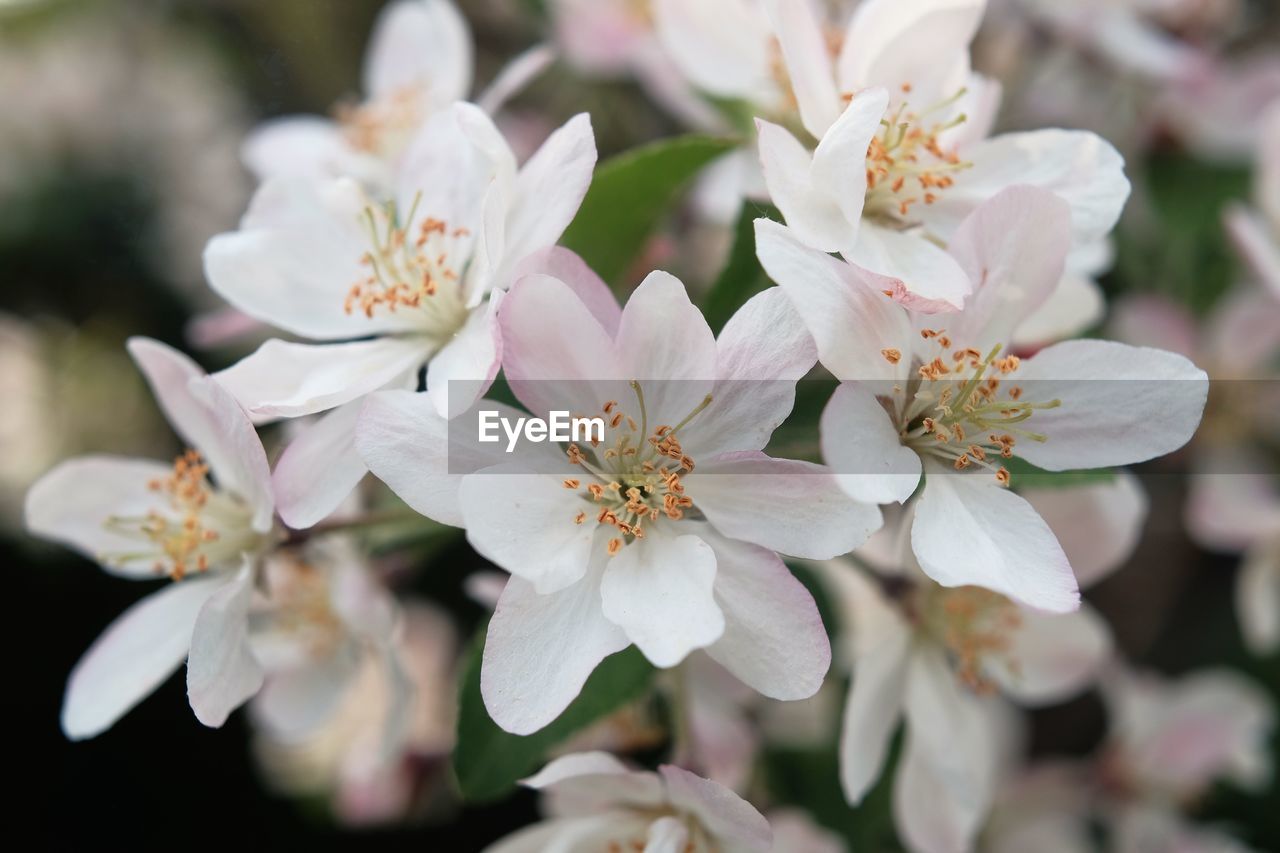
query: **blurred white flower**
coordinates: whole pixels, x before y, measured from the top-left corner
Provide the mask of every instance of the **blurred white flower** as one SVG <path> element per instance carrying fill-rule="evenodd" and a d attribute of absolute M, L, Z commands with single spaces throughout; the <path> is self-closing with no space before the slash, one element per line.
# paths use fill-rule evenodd
<path fill-rule="evenodd" d="M 1280 304 L 1280 99 L 1267 109 L 1262 120 L 1255 161 L 1254 196 L 1252 209 L 1238 203 L 1229 209 L 1226 216 L 1227 229 L 1243 259 L 1248 263 L 1260 283 L 1271 291 Z"/>
<path fill-rule="evenodd" d="M 899 831 L 917 849 L 930 852 L 966 848 L 984 819 L 1000 769 L 1001 747 L 992 736 L 993 716 L 983 697 L 998 693 L 1023 706 L 1036 707 L 1062 701 L 1083 690 L 1099 673 L 1111 654 L 1110 632 L 1101 617 L 1087 606 L 1071 614 L 1047 614 L 1020 605 L 1002 595 L 976 587 L 943 588 L 924 576 L 911 553 L 909 509 L 857 552 L 874 570 L 866 573 L 844 561 L 824 563 L 821 576 L 833 591 L 847 632 L 841 657 L 853 667 L 853 681 L 846 707 L 841 738 L 841 779 L 847 799 L 856 805 L 878 780 L 899 719 L 907 720 L 906 748 L 895 780 L 894 805 Z M 1028 492 L 1028 500 L 1039 506 L 1081 570 L 1081 583 L 1093 583 L 1118 566 L 1132 550 L 1145 515 L 1146 500 L 1131 477 L 1122 477 L 1109 484 Z"/>
<path fill-rule="evenodd" d="M 495 316 L 500 293 L 513 280 L 517 264 L 530 253 L 552 246 L 574 216 L 590 182 L 597 155 L 590 123 L 585 113 L 568 121 L 521 167 L 488 116 L 474 106 L 459 103 L 434 115 L 418 132 L 395 172 L 395 198 L 384 204 L 351 179 L 277 178 L 261 186 L 239 231 L 215 237 L 205 251 L 206 269 L 212 287 L 246 314 L 320 343 L 296 343 L 273 339 L 216 378 L 255 416 L 265 419 L 331 412 L 290 444 L 276 469 L 280 517 L 292 527 L 307 527 L 331 513 L 366 472 L 351 442 L 362 396 L 383 387 L 416 387 L 419 370 L 426 364 L 428 394 L 441 414 L 471 401 L 449 400 L 449 380 L 482 394 L 497 374 L 501 349 Z"/>
<path fill-rule="evenodd" d="M 657 772 L 630 770 L 610 754 L 596 752 L 571 755 L 557 759 L 522 784 L 543 792 L 547 819 L 486 848 L 486 853 L 543 853 L 548 850 L 564 849 L 681 851 L 685 853 L 743 853 L 776 849 L 770 824 L 755 808 L 726 788 L 672 765 L 662 765 Z"/>
<path fill-rule="evenodd" d="M 1031 504 L 1007 489 L 1012 477 L 1001 461 L 1015 456 L 1050 471 L 1124 465 L 1169 453 L 1187 442 L 1199 423 L 1207 392 L 1207 376 L 1181 355 L 1101 341 L 1066 341 L 1024 359 L 1002 353 L 1014 331 L 1059 282 L 1070 237 L 1068 205 L 1044 189 L 1014 186 L 977 209 L 959 228 L 949 250 L 956 264 L 979 285 L 960 313 L 925 315 L 905 308 L 897 284 L 802 245 L 784 225 L 757 219 L 757 249 L 764 268 L 789 296 L 814 336 L 822 363 L 842 381 L 821 418 L 823 456 L 853 497 L 876 503 L 905 502 L 925 480 L 915 510 L 911 546 L 926 574 L 944 586 L 980 586 L 1038 608 L 1062 613 L 1078 606 L 1077 582 L 1063 548 Z"/>
<path fill-rule="evenodd" d="M 128 347 L 175 431 L 193 447 L 169 467 L 157 462 L 102 455 L 76 458 L 59 464 L 29 490 L 26 505 L 26 526 L 31 533 L 72 547 L 113 573 L 136 581 L 168 576 L 177 581 L 145 597 L 113 622 L 79 661 L 71 675 L 63 705 L 62 726 L 69 738 L 91 737 L 104 730 L 145 697 L 187 658 L 188 697 L 199 720 L 216 727 L 262 684 L 262 671 L 246 643 L 256 557 L 273 544 L 273 498 L 266 455 L 250 421 L 229 394 L 184 355 L 153 340 L 134 338 Z"/>
<path fill-rule="evenodd" d="M 424 806 L 423 792 L 439 794 L 445 786 L 446 762 L 454 742 L 455 686 L 458 645 L 456 631 L 448 615 L 431 604 L 414 601 L 403 604 L 390 650 L 371 645 L 352 650 L 351 669 L 339 683 L 322 686 L 338 688 L 329 715 L 301 731 L 280 728 L 271 721 L 279 714 L 272 707 L 273 677 L 270 673 L 263 691 L 249 707 L 257 729 L 255 752 L 272 785 L 288 793 L 328 796 L 335 816 L 346 825 L 361 825 L 406 820 Z"/>

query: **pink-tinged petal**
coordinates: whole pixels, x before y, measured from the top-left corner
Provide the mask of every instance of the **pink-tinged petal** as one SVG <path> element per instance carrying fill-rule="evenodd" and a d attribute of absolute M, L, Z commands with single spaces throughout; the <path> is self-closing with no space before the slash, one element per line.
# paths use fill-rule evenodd
<path fill-rule="evenodd" d="M 711 524 L 722 534 L 792 556 L 814 559 L 825 559 L 848 553 L 864 543 L 883 521 L 875 504 L 859 502 L 846 493 L 828 468 L 810 462 L 772 458 L 759 451 L 742 451 L 718 456 L 698 463 L 696 470 L 683 479 L 689 495 Z"/>
<path fill-rule="evenodd" d="M 853 382 L 843 382 L 836 390 L 824 410 L 819 424 L 823 457 L 841 487 L 855 499 L 872 504 L 903 503 L 914 493 L 921 476 L 921 460 L 916 452 L 902 445 L 889 414 L 871 390 Z"/>
<path fill-rule="evenodd" d="M 840 765 L 841 783 L 846 799 L 856 806 L 879 778 L 895 731 L 902 714 L 907 672 L 907 654 L 911 640 L 910 628 L 865 575 L 850 564 L 834 561 L 824 565 L 824 578 L 839 597 L 843 613 L 853 631 L 853 678 L 844 710 L 840 739 Z"/>
<path fill-rule="evenodd" d="M 683 284 L 671 274 L 654 270 L 633 292 L 624 308 L 616 339 L 616 350 L 627 379 L 640 380 L 645 400 L 649 427 L 678 424 L 712 392 L 717 374 L 717 353 L 715 337 L 698 308 L 693 305 Z M 701 431 L 696 418 L 690 424 L 689 432 Z M 624 409 L 634 414 L 632 407 L 624 405 Z M 626 399 L 635 398 L 634 391 Z"/>
<path fill-rule="evenodd" d="M 655 0 L 653 7 L 656 31 L 670 58 L 696 86 L 714 95 L 758 101 L 776 89 L 770 70 L 770 34 L 768 20 L 751 0 L 706 0 L 700 3 L 687 3 L 680 0 Z"/>
<path fill-rule="evenodd" d="M 362 219 L 371 203 L 356 181 L 346 178 L 330 181 L 285 178 L 268 181 L 258 189 L 239 230 L 218 235 L 209 242 L 204 253 L 204 270 L 211 287 L 230 303 L 255 319 L 304 337 L 326 340 L 350 338 L 387 332 L 412 330 L 419 322 L 412 312 L 380 313 L 371 318 L 358 311 L 347 313 L 345 303 L 352 286 L 368 277 L 368 268 L 360 264 L 371 243 Z"/>
<path fill-rule="evenodd" d="M 608 843 L 620 837 L 643 837 L 649 825 L 649 819 L 625 811 L 613 810 L 584 816 L 551 818 L 524 828 L 485 848 L 483 853 L 546 853 L 550 851 L 568 851 L 606 849 Z"/>
<path fill-rule="evenodd" d="M 896 349 L 903 356 L 909 355 L 914 335 L 907 313 L 901 306 L 883 294 L 879 286 L 884 280 L 802 244 L 791 229 L 767 220 L 756 220 L 757 253 L 765 270 L 788 296 L 815 341 L 822 364 L 840 379 L 882 379 L 890 382 L 905 378 L 910 366 L 903 357 L 896 366 L 883 353 Z"/>
<path fill-rule="evenodd" d="M 820 141 L 814 153 L 810 173 L 812 183 L 834 198 L 851 230 L 855 230 L 862 217 L 867 189 L 867 175 L 866 154 L 871 141 L 879 133 L 889 101 L 888 94 L 882 89 L 876 88 L 859 92 L 849 103 L 825 135 L 819 136 Z"/>
<path fill-rule="evenodd" d="M 533 583 L 539 593 L 548 594 L 576 583 L 583 577 L 591 558 L 596 528 L 593 506 L 580 490 L 566 488 L 561 479 L 546 473 L 538 473 L 525 461 L 505 462 L 463 477 L 458 490 L 458 500 L 469 541 L 476 550 L 502 568 Z M 574 472 L 571 466 L 565 463 L 566 477 Z M 583 512 L 586 516 L 580 524 L 576 520 Z"/>
<path fill-rule="evenodd" d="M 497 75 L 476 98 L 477 105 L 491 115 L 496 115 L 509 100 L 519 94 L 556 61 L 557 55 L 556 49 L 550 44 L 536 44 L 514 57 L 499 71 Z"/>
<path fill-rule="evenodd" d="M 1204 547 L 1229 553 L 1240 553 L 1261 542 L 1280 535 L 1280 494 L 1269 461 L 1261 454 L 1239 447 L 1207 453 L 1197 461 L 1197 470 L 1189 480 L 1189 494 L 1185 509 L 1186 524 L 1192 537 Z"/>
<path fill-rule="evenodd" d="M 1067 558 L 1051 530 L 1025 499 L 998 485 L 987 473 L 958 473 L 930 465 L 912 528 L 912 547 L 923 571 L 936 581 L 946 587 L 974 585 L 998 592 L 1037 609 L 1058 613 L 1074 611 L 1079 606 L 1079 590 Z"/>
<path fill-rule="evenodd" d="M 465 19 L 450 0 L 402 0 L 386 7 L 378 17 L 366 52 L 363 80 L 366 93 L 374 97 L 395 96 L 418 86 L 428 87 L 429 103 L 441 105 L 466 98 L 471 88 L 473 61 L 472 37 Z"/>
<path fill-rule="evenodd" d="M 1069 269 L 1045 302 L 1022 321 L 1013 334 L 1012 342 L 1014 346 L 1035 349 L 1047 344 L 1078 336 L 1100 324 L 1106 312 L 1106 299 L 1100 287 L 1093 278 Z"/>
<path fill-rule="evenodd" d="M 544 275 L 559 280 L 573 292 L 610 337 L 616 335 L 621 319 L 622 309 L 617 299 L 604 281 L 575 253 L 563 247 L 553 246 L 530 253 L 518 265 L 514 274 L 516 281 L 526 275 Z"/>
<path fill-rule="evenodd" d="M 676 766 L 665 764 L 658 768 L 665 785 L 670 802 L 678 809 L 695 816 L 700 824 L 720 843 L 735 850 L 749 850 L 768 851 L 772 848 L 773 837 L 767 821 L 755 808 L 732 791 L 713 781 L 707 780 Z"/>
<path fill-rule="evenodd" d="M 291 116 L 267 121 L 255 128 L 247 137 L 241 149 L 241 160 L 261 183 L 276 178 L 330 179 L 347 176 L 378 183 L 385 179 L 384 168 L 377 159 L 354 149 L 347 142 L 339 126 L 329 119 L 311 116 Z"/>
<path fill-rule="evenodd" d="M 357 400 L 330 411 L 314 423 L 305 426 L 289 444 L 277 462 L 272 474 L 272 480 L 281 519 L 292 529 L 306 529 L 331 515 L 351 493 L 368 470 L 356 449 L 355 440 L 357 422 L 364 402 Z"/>
<path fill-rule="evenodd" d="M 830 643 L 812 596 L 774 553 L 746 543 L 731 541 L 706 530 L 698 534 L 713 545 L 717 562 L 714 591 L 718 605 L 725 615 L 725 631 L 719 640 L 707 649 L 709 655 L 742 681 L 766 697 L 787 701 L 805 699 L 818 692 L 831 661 Z"/>
<path fill-rule="evenodd" d="M 1081 588 L 1086 588 L 1108 576 L 1131 556 L 1140 538 L 1147 518 L 1148 500 L 1137 478 L 1121 470 L 1111 481 L 1068 488 L 1030 488 L 1020 492 L 1053 531 L 1067 556 Z"/>
<path fill-rule="evenodd" d="M 369 470 L 416 511 L 438 522 L 458 527 L 464 526 L 458 495 L 461 479 L 470 473 L 511 460 L 500 443 L 478 443 L 475 423 L 461 420 L 449 421 L 440 416 L 428 395 L 406 391 L 382 391 L 366 397 L 356 425 L 355 447 Z M 510 407 L 484 400 L 482 406 L 513 420 L 521 415 Z"/>
<path fill-rule="evenodd" d="M 533 275 L 518 281 L 503 301 L 499 311 L 503 351 L 503 368 L 513 393 L 531 411 L 541 416 L 555 409 L 585 414 L 595 413 L 608 400 L 630 400 L 632 395 L 619 396 L 625 376 L 616 356 L 612 337 L 595 318 L 590 310 L 565 283 L 544 275 Z"/>
<path fill-rule="evenodd" d="M 905 697 L 908 726 L 902 761 L 898 769 L 894 787 L 895 825 L 909 844 L 920 850 L 957 851 L 972 849 L 973 839 L 988 811 L 993 793 L 997 748 L 991 737 L 991 725 L 978 699 L 964 691 L 940 648 L 925 646 L 914 649 L 909 667 Z"/>
<path fill-rule="evenodd" d="M 1226 216 L 1227 232 L 1240 255 L 1257 277 L 1276 297 L 1280 299 L 1280 234 L 1262 217 L 1238 204 L 1227 209 Z"/>
<path fill-rule="evenodd" d="M 606 618 L 618 625 L 655 666 L 670 667 L 680 663 L 690 652 L 713 643 L 725 633 L 725 618 L 713 595 L 716 572 L 716 556 L 708 544 L 693 535 L 672 536 L 653 530 L 643 539 L 633 541 L 608 560 L 601 588 L 603 611 Z"/>
<path fill-rule="evenodd" d="M 819 14 L 811 0 L 765 0 L 764 7 L 772 25 L 803 124 L 814 138 L 821 139 L 839 116 L 840 99 L 834 83 L 834 69 Z M 865 156 L 865 147 L 860 153 Z"/>
<path fill-rule="evenodd" d="M 197 614 L 206 601 L 225 581 L 221 576 L 207 576 L 167 585 L 131 606 L 102 633 L 76 665 L 69 678 L 61 712 L 61 726 L 67 737 L 77 740 L 95 736 L 105 730 L 150 693 L 176 670 L 186 656 Z"/>
<path fill-rule="evenodd" d="M 196 618 L 191 635 L 187 671 L 188 698 L 196 716 L 205 726 L 220 727 L 231 713 L 259 690 L 265 675 L 249 645 L 249 608 L 254 591 L 252 564 L 247 560 L 233 579 L 223 585 L 207 599 Z"/>
<path fill-rule="evenodd" d="M 1049 190 L 1060 196 L 1070 206 L 1074 242 L 1078 245 L 1091 243 L 1106 236 L 1115 225 L 1129 195 L 1130 185 L 1125 175 L 1123 158 L 1108 142 L 1090 132 L 1048 129 L 1022 133 L 1004 134 L 968 147 L 960 152 L 960 156 L 974 165 L 957 175 L 955 185 L 940 193 L 937 202 L 928 208 L 928 223 L 945 237 L 976 207 L 1006 187 L 1022 183 Z"/>
<path fill-rule="evenodd" d="M 440 414 L 447 418 L 469 410 L 489 390 L 499 371 L 502 351 L 500 328 L 496 317 L 502 294 L 495 293 L 488 303 L 472 311 L 463 327 L 429 360 L 426 376 L 427 392 Z"/>
<path fill-rule="evenodd" d="M 812 173 L 812 156 L 786 129 L 757 117 L 759 154 L 769 197 L 781 212 L 787 224 L 804 244 L 826 252 L 842 251 L 851 244 L 858 232 L 858 220 L 847 221 L 835 196 L 817 183 Z"/>
<path fill-rule="evenodd" d="M 816 348 L 799 314 L 781 288 L 771 288 L 753 297 L 732 316 L 717 339 L 717 382 L 712 392 L 713 403 L 699 415 L 682 436 L 682 445 L 696 460 L 721 452 L 763 449 L 776 428 L 786 419 L 794 406 L 795 384 L 814 366 L 817 356 Z"/>
<path fill-rule="evenodd" d="M 1010 634 L 1010 645 L 1007 650 L 987 657 L 982 664 L 984 673 L 998 684 L 1005 695 L 1026 706 L 1038 706 L 1062 702 L 1083 691 L 1096 678 L 1113 651 L 1111 632 L 1102 617 L 1088 605 L 1083 605 L 1077 612 L 1064 614 L 1046 614 L 1027 608 L 1021 609 L 1019 626 Z"/>
<path fill-rule="evenodd" d="M 135 337 L 128 340 L 129 352 L 147 380 L 166 418 L 182 438 L 202 454 L 219 486 L 235 493 L 252 509 L 254 529 L 263 532 L 269 529 L 274 510 L 269 468 L 264 449 L 250 420 L 233 397 L 186 356 L 174 349 L 151 339 Z"/>
<path fill-rule="evenodd" d="M 1070 209 L 1061 199 L 1049 191 L 1025 185 L 1008 187 L 978 207 L 961 223 L 949 244 L 949 250 L 973 283 L 973 292 L 964 305 L 964 311 L 946 325 L 949 336 L 960 346 L 974 347 L 984 354 L 994 345 L 1007 343 L 1024 319 L 1046 302 L 1061 280 L 1071 242 Z"/>
<path fill-rule="evenodd" d="M 483 656 L 481 687 L 485 705 L 492 717 L 505 731 L 527 735 L 549 724 L 576 698 L 589 675 L 602 660 L 631 644 L 622 630 L 604 618 L 601 609 L 600 578 L 604 566 L 597 565 L 577 583 L 555 593 L 540 596 L 528 581 L 514 576 L 505 589 L 489 626 Z"/>
<path fill-rule="evenodd" d="M 124 559 L 112 556 L 135 554 L 139 544 L 136 537 L 117 534 L 107 527 L 107 519 L 114 517 L 141 517 L 158 508 L 163 499 L 148 484 L 171 475 L 170 466 L 148 460 L 108 456 L 86 456 L 64 461 L 43 475 L 26 493 L 24 514 L 26 530 L 33 535 L 63 544 L 96 561 L 109 572 L 128 578 L 155 579 L 154 556 L 146 556 Z"/>
<path fill-rule="evenodd" d="M 845 843 L 839 835 L 820 826 L 805 812 L 799 809 L 786 808 L 781 810 L 776 808 L 769 811 L 768 820 L 774 833 L 774 843 L 773 850 L 777 853 L 848 853 Z"/>
<path fill-rule="evenodd" d="M 913 311 L 927 314 L 956 311 L 963 307 L 972 290 L 974 284 L 957 261 L 922 232 L 893 230 L 867 221 L 859 231 L 856 244 L 845 256 L 849 262 L 888 280 L 884 289 L 891 291 L 891 298 Z"/>
<path fill-rule="evenodd" d="M 911 86 L 911 102 L 923 108 L 957 92 L 968 76 L 968 46 L 978 28 L 986 5 L 985 0 L 920 0 L 910 3 L 901 3 L 894 0 L 869 0 L 860 4 L 851 19 L 838 62 L 839 82 L 844 91 L 854 91 L 872 85 L 884 86 L 896 92 L 906 85 Z"/>
<path fill-rule="evenodd" d="M 1246 645 L 1252 653 L 1260 657 L 1272 654 L 1280 645 L 1280 549 L 1268 542 L 1246 553 L 1236 580 L 1235 593 L 1236 613 Z"/>
<path fill-rule="evenodd" d="M 1060 407 L 1036 411 L 1028 423 L 1032 431 L 1048 436 L 1047 441 L 1019 441 L 1015 453 L 1033 464 L 1051 471 L 1126 465 L 1161 456 L 1184 446 L 1199 426 L 1208 393 L 1208 376 L 1184 357 L 1172 353 L 1099 340 L 1082 340 L 1058 343 L 1025 360 L 1015 376 L 1029 400 L 1061 400 Z"/>
<path fill-rule="evenodd" d="M 574 217 L 590 184 L 597 157 L 592 126 L 588 114 L 581 113 L 571 119 L 553 133 L 522 167 L 516 177 L 505 229 L 505 261 L 493 286 L 503 288 L 511 285 L 510 272 L 519 261 L 532 252 L 555 244 Z"/>
<path fill-rule="evenodd" d="M 564 780 L 584 776 L 613 775 L 629 775 L 634 772 L 613 754 L 600 751 L 591 751 L 565 755 L 555 758 L 534 775 L 520 780 L 520 785 L 537 790 L 543 790 L 559 784 Z"/>
<path fill-rule="evenodd" d="M 436 344 L 425 337 L 398 337 L 390 336 L 353 342 L 312 345 L 273 339 L 266 341 L 254 353 L 215 375 L 217 382 L 254 416 L 264 418 L 297 417 L 327 410 L 343 405 L 390 384 L 423 364 Z"/>

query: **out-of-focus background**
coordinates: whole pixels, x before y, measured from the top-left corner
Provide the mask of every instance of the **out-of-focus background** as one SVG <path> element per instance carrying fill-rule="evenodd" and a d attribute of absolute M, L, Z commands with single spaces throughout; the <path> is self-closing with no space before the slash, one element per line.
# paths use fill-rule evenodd
<path fill-rule="evenodd" d="M 361 56 L 381 0 L 0 0 L 0 546 L 4 564 L 5 733 L 17 760 L 7 762 L 17 799 L 7 809 L 6 835 L 64 849 L 116 843 L 143 845 L 424 845 L 428 850 L 471 851 L 536 818 L 535 798 L 526 791 L 489 807 L 463 806 L 451 792 L 446 759 L 424 756 L 399 823 L 354 828 L 336 820 L 326 795 L 296 782 L 306 760 L 280 757 L 254 738 L 243 712 L 218 731 L 205 729 L 188 713 L 180 674 L 104 735 L 84 743 L 68 743 L 57 726 L 66 674 L 104 626 L 140 593 L 64 550 L 26 539 L 21 530 L 21 497 L 32 480 L 62 458 L 91 450 L 165 457 L 179 450 L 124 351 L 125 337 L 145 334 L 181 347 L 211 369 L 224 367 L 257 343 L 255 329 L 238 329 L 202 280 L 200 257 L 206 239 L 235 225 L 254 187 L 238 156 L 246 132 L 264 117 L 294 113 L 324 113 L 358 96 Z M 1180 4 L 1198 11 L 1153 18 L 1156 29 L 1225 60 L 1218 75 L 1181 89 L 1160 76 L 1162 55 L 1083 42 L 1051 14 L 1029 14 L 1022 0 L 994 2 L 977 46 L 976 66 L 1006 81 L 1005 127 L 1087 127 L 1105 135 L 1127 156 L 1134 194 L 1114 242 L 1115 266 L 1100 280 L 1110 302 L 1145 316 L 1176 306 L 1203 323 L 1247 274 L 1223 232 L 1223 210 L 1250 197 L 1256 121 L 1266 97 L 1280 97 L 1280 9 L 1272 2 Z M 1210 553 L 1192 544 L 1184 528 L 1186 453 L 1142 472 L 1152 509 L 1142 543 L 1128 564 L 1089 595 L 1112 622 L 1120 648 L 1139 665 L 1171 674 L 1224 664 L 1248 675 L 1280 701 L 1280 657 L 1255 658 L 1242 645 L 1232 594 L 1239 557 Z M 559 62 L 530 86 L 503 115 L 502 126 L 525 153 L 576 111 L 590 111 L 602 157 L 681 130 L 636 81 Z M 453 537 L 402 571 L 401 591 L 425 603 L 459 649 L 485 614 L 463 591 L 463 580 L 485 562 Z M 555 3 L 523 0 L 461 0 L 477 42 L 478 89 L 518 52 L 558 34 Z M 833 823 L 845 809 L 835 782 L 834 754 L 783 749 L 767 760 L 769 786 Z M 653 244 L 651 266 L 669 267 L 695 286 L 712 280 L 729 239 L 683 210 Z M 1251 795 L 1222 785 L 1195 807 L 1199 817 L 1231 824 L 1257 849 L 1280 849 L 1280 786 Z M 1094 693 L 1033 715 L 1032 751 L 1040 755 L 1084 754 L 1103 737 L 1107 720 Z M 1268 437 L 1273 452 L 1280 412 L 1272 412 Z"/>

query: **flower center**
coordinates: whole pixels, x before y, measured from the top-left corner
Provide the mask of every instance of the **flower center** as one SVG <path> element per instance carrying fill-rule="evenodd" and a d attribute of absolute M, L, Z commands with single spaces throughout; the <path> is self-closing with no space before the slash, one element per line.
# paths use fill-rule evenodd
<path fill-rule="evenodd" d="M 966 93 L 963 89 L 955 95 L 919 113 L 910 112 L 905 103 L 900 104 L 892 114 L 881 121 L 882 129 L 869 145 L 866 166 L 867 192 L 863 216 L 899 227 L 911 224 L 910 209 L 916 204 L 933 205 L 942 192 L 954 184 L 954 174 L 972 167 L 971 163 L 962 161 L 954 151 L 945 150 L 939 138 L 945 132 L 963 123 L 967 118 L 962 114 L 946 122 L 931 122 L 928 116 L 951 106 Z M 910 93 L 910 85 L 903 85 L 903 94 Z"/>
<path fill-rule="evenodd" d="M 944 330 L 923 329 L 920 335 L 939 344 L 942 353 L 919 366 L 907 389 L 910 402 L 903 407 L 899 419 L 900 441 L 921 455 L 943 459 L 960 471 L 975 465 L 992 471 L 1001 485 L 1010 485 L 1009 470 L 995 463 L 995 457 L 1010 459 L 1018 439 L 1046 442 L 1047 436 L 1027 430 L 1022 426 L 1037 411 L 1061 406 L 1061 400 L 1034 402 L 1023 400 L 1023 388 L 1006 383 L 1021 365 L 1018 356 L 998 357 L 1002 347 L 998 344 L 984 357 L 974 348 L 955 348 Z M 898 349 L 885 349 L 881 355 L 895 365 L 903 356 Z"/>
<path fill-rule="evenodd" d="M 380 98 L 357 104 L 339 104 L 334 111 L 334 115 L 348 144 L 354 149 L 383 158 L 393 158 L 405 149 L 414 131 L 421 125 L 423 118 L 423 97 L 425 84 L 409 84 L 396 89 Z"/>
<path fill-rule="evenodd" d="M 931 586 L 925 588 L 920 606 L 923 629 L 944 645 L 953 662 L 958 679 L 977 694 L 991 693 L 994 687 L 983 671 L 983 663 L 994 657 L 1003 657 L 1010 668 L 1016 671 L 1017 663 L 1010 657 L 1013 633 L 1022 627 L 1022 617 L 1017 607 L 1006 597 L 986 589 L 971 586 L 952 588 Z"/>
<path fill-rule="evenodd" d="M 607 401 L 601 408 L 606 428 L 603 440 L 592 440 L 586 448 L 571 443 L 566 450 L 569 462 L 584 469 L 585 476 L 567 478 L 562 482 L 565 488 L 581 492 L 582 497 L 590 506 L 574 515 L 574 524 L 584 524 L 593 515 L 597 524 L 607 524 L 616 529 L 618 536 L 610 539 L 607 546 L 609 555 L 616 555 L 626 544 L 645 537 L 645 525 L 655 522 L 663 516 L 676 522 L 693 506 L 693 501 L 686 493 L 681 478 L 694 470 L 694 460 L 684 453 L 677 434 L 712 402 L 709 394 L 677 425 L 661 425 L 649 430 L 643 392 L 637 380 L 630 384 L 637 398 L 640 423 L 622 409 L 617 401 Z"/>
<path fill-rule="evenodd" d="M 270 594 L 266 613 L 254 614 L 259 627 L 285 635 L 292 641 L 301 643 L 310 654 L 317 658 L 329 656 L 336 650 L 344 634 L 343 623 L 332 607 L 330 576 L 325 570 L 308 562 L 297 552 L 285 551 L 269 561 L 266 568 L 266 583 Z"/>
<path fill-rule="evenodd" d="M 395 313 L 402 308 L 418 310 L 430 331 L 453 332 L 465 321 L 466 311 L 460 284 L 461 270 L 454 265 L 467 259 L 469 230 L 461 227 L 450 227 L 445 221 L 427 216 L 413 224 L 421 194 L 417 194 L 406 218 L 402 222 L 395 203 L 366 206 L 362 219 L 371 246 L 359 260 L 369 273 L 352 285 L 343 302 L 344 312 L 351 314 L 358 310 L 370 318 L 381 311 Z"/>
<path fill-rule="evenodd" d="M 148 543 L 148 547 L 136 552 L 103 554 L 101 558 L 104 563 L 120 566 L 142 560 L 152 560 L 155 572 L 179 581 L 190 572 L 204 572 L 212 565 L 227 561 L 254 547 L 261 536 L 251 529 L 249 509 L 233 496 L 213 489 L 207 479 L 209 468 L 196 450 L 188 450 L 176 459 L 171 474 L 148 483 L 148 488 L 166 501 L 167 507 L 138 516 L 109 516 L 104 523 L 105 527 L 115 533 Z"/>

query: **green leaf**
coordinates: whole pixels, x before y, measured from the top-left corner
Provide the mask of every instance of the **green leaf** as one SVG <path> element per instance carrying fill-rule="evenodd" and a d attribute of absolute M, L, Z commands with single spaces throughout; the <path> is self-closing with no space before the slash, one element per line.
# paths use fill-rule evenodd
<path fill-rule="evenodd" d="M 1116 475 L 1114 469 L 1105 468 L 1076 470 L 1057 472 L 1047 471 L 1017 457 L 1006 460 L 999 460 L 1010 473 L 1012 486 L 1016 490 L 1027 488 L 1066 488 L 1113 482 Z"/>
<path fill-rule="evenodd" d="M 775 208 L 749 203 L 744 204 L 736 224 L 734 242 L 725 266 L 703 300 L 702 310 L 710 327 L 718 333 L 731 316 L 750 298 L 770 286 L 770 280 L 756 257 L 754 223 L 757 218 L 781 219 Z"/>
<path fill-rule="evenodd" d="M 453 758 L 454 771 L 464 798 L 473 801 L 487 801 L 501 797 L 513 789 L 517 781 L 537 770 L 543 763 L 548 751 L 588 725 L 645 695 L 652 679 L 654 669 L 634 646 L 604 660 L 588 679 L 580 695 L 554 722 L 532 735 L 520 736 L 503 731 L 491 719 L 483 703 L 480 685 L 480 675 L 484 629 L 473 643 L 460 689 L 457 742 Z"/>
<path fill-rule="evenodd" d="M 562 244 L 576 252 L 608 283 L 617 286 L 640 254 L 648 237 L 662 216 L 673 204 L 682 188 L 707 164 L 738 145 L 737 140 L 699 135 L 690 135 L 653 143 L 613 157 L 599 166 L 576 217 L 562 236 Z"/>

